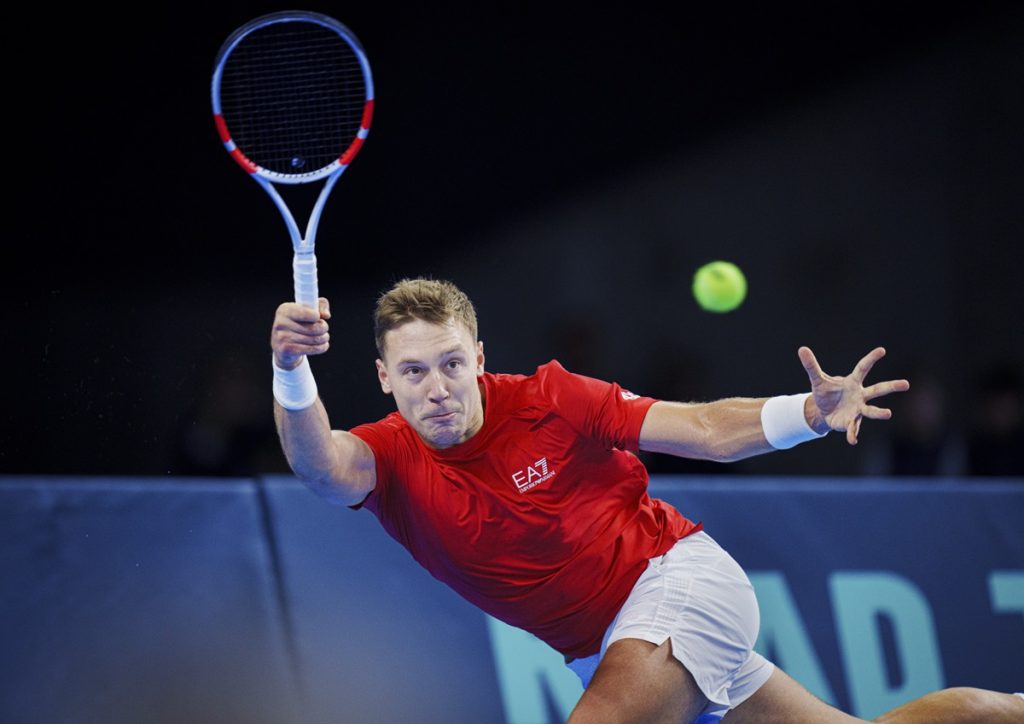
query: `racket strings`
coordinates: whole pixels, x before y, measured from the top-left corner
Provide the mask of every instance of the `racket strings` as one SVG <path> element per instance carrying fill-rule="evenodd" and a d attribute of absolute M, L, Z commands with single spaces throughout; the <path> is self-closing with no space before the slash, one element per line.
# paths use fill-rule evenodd
<path fill-rule="evenodd" d="M 346 40 L 332 30 L 311 22 L 290 22 L 270 25 L 251 32 L 234 47 L 224 63 L 220 92 L 222 113 L 233 140 L 243 154 L 256 164 L 274 172 L 291 175 L 312 173 L 335 162 L 355 139 L 359 131 L 366 98 L 366 84 L 359 58 Z"/>

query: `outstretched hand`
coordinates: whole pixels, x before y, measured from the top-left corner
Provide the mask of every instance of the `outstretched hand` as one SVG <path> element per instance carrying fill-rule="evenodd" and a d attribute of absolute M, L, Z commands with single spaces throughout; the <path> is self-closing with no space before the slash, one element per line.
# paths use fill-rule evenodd
<path fill-rule="evenodd" d="M 904 392 L 911 386 L 907 380 L 894 380 L 876 383 L 865 388 L 864 380 L 872 368 L 886 353 L 885 348 L 877 347 L 861 359 L 850 374 L 844 377 L 831 376 L 824 373 L 811 350 L 805 346 L 798 349 L 798 355 L 810 379 L 814 405 L 818 408 L 811 426 L 823 433 L 825 424 L 830 430 L 845 431 L 849 445 L 856 445 L 862 418 L 886 420 L 892 417 L 892 410 L 868 404 L 870 400 L 895 392 Z"/>

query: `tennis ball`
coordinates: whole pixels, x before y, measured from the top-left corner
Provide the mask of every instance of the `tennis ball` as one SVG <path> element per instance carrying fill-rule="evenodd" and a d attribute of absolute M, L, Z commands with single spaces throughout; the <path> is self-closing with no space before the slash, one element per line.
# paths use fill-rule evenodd
<path fill-rule="evenodd" d="M 744 274 L 735 264 L 725 261 L 713 261 L 699 268 L 695 274 L 692 288 L 694 296 L 701 307 L 707 311 L 723 313 L 736 309 L 743 301 L 747 292 L 747 284 Z"/>

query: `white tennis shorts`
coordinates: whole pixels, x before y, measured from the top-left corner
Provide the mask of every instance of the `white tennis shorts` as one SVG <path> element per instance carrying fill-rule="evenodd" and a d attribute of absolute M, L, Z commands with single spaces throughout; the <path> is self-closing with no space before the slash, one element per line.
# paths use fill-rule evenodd
<path fill-rule="evenodd" d="M 774 669 L 774 665 L 752 650 L 759 632 L 759 611 L 752 584 L 736 561 L 707 534 L 701 531 L 681 539 L 665 555 L 651 560 L 604 636 L 600 653 L 567 664 L 580 678 L 586 688 L 608 646 L 623 638 L 640 639 L 659 646 L 671 637 L 673 654 L 691 674 L 709 703 L 697 722 L 713 722 L 747 699 L 767 681 Z"/>

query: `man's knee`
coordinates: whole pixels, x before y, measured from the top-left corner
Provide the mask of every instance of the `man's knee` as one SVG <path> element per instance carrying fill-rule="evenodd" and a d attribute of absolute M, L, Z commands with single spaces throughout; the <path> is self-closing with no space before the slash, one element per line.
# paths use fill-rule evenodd
<path fill-rule="evenodd" d="M 968 687 L 956 687 L 945 690 L 951 696 L 956 698 L 958 708 L 966 717 L 970 717 L 979 722 L 1019 722 L 1024 721 L 1024 699 L 1013 695 L 984 689 Z"/>
<path fill-rule="evenodd" d="M 960 706 L 966 712 L 984 712 L 986 708 L 991 705 L 992 701 L 991 692 L 981 689 L 970 687 L 954 687 L 944 690 L 948 695 L 956 698 Z"/>

